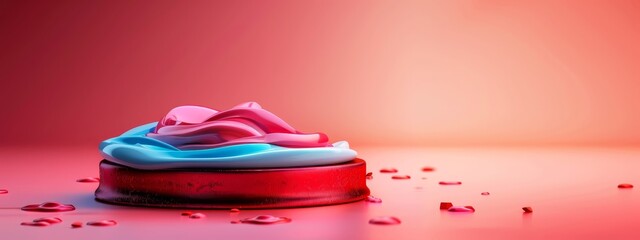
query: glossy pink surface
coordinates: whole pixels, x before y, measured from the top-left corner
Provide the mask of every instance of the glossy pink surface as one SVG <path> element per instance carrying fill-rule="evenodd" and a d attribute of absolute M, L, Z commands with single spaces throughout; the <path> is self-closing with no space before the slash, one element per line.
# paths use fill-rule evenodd
<path fill-rule="evenodd" d="M 341 205 L 307 208 L 252 210 L 231 213 L 227 210 L 167 209 L 127 207 L 103 204 L 93 200 L 93 192 L 98 184 L 75 182 L 79 177 L 97 175 L 99 156 L 94 146 L 71 148 L 1 148 L 0 187 L 10 192 L 0 196 L 0 229 L 5 239 L 145 239 L 221 239 L 460 239 L 639 239 L 640 195 L 637 188 L 618 189 L 620 183 L 636 184 L 640 182 L 640 149 L 558 148 L 549 149 L 533 148 L 476 149 L 472 148 L 358 148 L 359 156 L 367 160 L 368 170 L 376 172 L 383 167 L 393 167 L 415 177 L 402 181 L 394 180 L 388 175 L 366 181 L 374 196 L 384 199 L 382 203 L 373 204 L 365 201 Z M 53 201 L 76 205 L 76 210 L 68 212 L 26 212 L 18 209 L 26 204 Z M 234 224 L 229 223 L 261 215 L 281 216 L 293 219 L 291 223 L 270 225 Z M 476 211 L 472 214 L 450 212 L 438 209 L 440 202 L 451 202 L 457 205 L 473 205 Z M 63 224 L 55 224 L 45 227 L 26 227 L 19 224 L 43 217 L 56 217 L 62 219 Z M 99 221 L 103 219 L 116 220 L 118 225 L 107 227 L 85 227 L 74 229 L 67 223 Z M 401 220 L 403 224 L 387 226 L 369 224 L 369 220 L 381 216 L 394 216 Z M 206 213 L 206 218 L 196 220 L 180 215 L 186 211 Z M 453 179 L 465 182 L 457 186 L 441 186 L 438 182 Z M 432 172 L 422 172 L 421 168 L 426 165 L 437 168 Z M 525 215 L 521 209 L 527 205 L 535 211 Z M 484 191 L 492 192 L 490 196 L 479 195 Z"/>

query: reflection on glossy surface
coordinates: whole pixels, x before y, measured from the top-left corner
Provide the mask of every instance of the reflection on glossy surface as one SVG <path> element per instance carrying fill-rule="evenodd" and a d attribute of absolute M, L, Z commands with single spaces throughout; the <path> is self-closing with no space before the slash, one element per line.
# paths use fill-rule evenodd
<path fill-rule="evenodd" d="M 101 180 L 97 177 L 84 177 L 86 178 L 81 178 L 76 180 L 76 182 L 85 183 L 96 183 L 100 181 Z"/>
<path fill-rule="evenodd" d="M 24 211 L 45 212 L 58 212 L 71 211 L 76 210 L 74 206 L 70 204 L 65 204 L 54 202 L 44 202 L 46 203 L 38 204 L 33 204 L 25 206 L 21 208 Z"/>
<path fill-rule="evenodd" d="M 467 206 L 452 206 L 447 209 L 447 211 L 452 212 L 466 212 L 470 213 L 475 212 L 475 209 L 473 207 Z"/>
<path fill-rule="evenodd" d="M 376 217 L 369 220 L 370 225 L 371 224 L 380 225 L 396 225 L 401 223 L 401 221 L 399 218 L 390 216 L 383 216 L 381 217 Z"/>
<path fill-rule="evenodd" d="M 189 217 L 189 218 L 196 219 L 200 219 L 205 217 L 207 216 L 202 213 L 192 213 L 194 214 L 190 214 Z"/>
<path fill-rule="evenodd" d="M 20 239 L 119 239 L 126 238 L 149 239 L 180 239 L 188 232 L 189 239 L 365 239 L 369 240 L 402 239 L 640 239 L 636 221 L 630 216 L 640 216 L 640 196 L 636 188 L 626 189 L 616 188 L 619 183 L 639 184 L 640 149 L 539 149 L 460 149 L 456 148 L 422 149 L 358 148 L 360 156 L 367 159 L 369 173 L 391 165 L 414 178 L 407 180 L 392 180 L 389 175 L 368 180 L 367 184 L 376 197 L 384 199 L 384 203 L 374 204 L 366 202 L 308 208 L 245 210 L 231 215 L 228 210 L 196 210 L 208 216 L 203 219 L 193 220 L 179 214 L 186 211 L 197 212 L 192 209 L 165 209 L 128 207 L 103 204 L 93 201 L 94 184 L 80 184 L 73 182 L 80 176 L 96 176 L 99 157 L 92 145 L 85 148 L 55 148 L 32 151 L 28 149 L 0 149 L 0 159 L 5 159 L 0 170 L 2 188 L 9 189 L 11 193 L 0 197 L 0 229 L 5 235 Z M 117 227 L 72 229 L 69 225 L 57 224 L 42 229 L 19 226 L 21 222 L 46 216 L 62 218 L 67 223 L 112 219 L 118 222 Z M 76 205 L 77 210 L 71 212 L 37 213 L 20 211 L 18 206 L 50 200 Z M 229 223 L 260 215 L 285 216 L 295 220 L 290 223 L 264 226 Z M 450 202 L 456 205 L 473 205 L 477 210 L 474 214 L 448 212 L 437 208 L 441 202 Z M 379 216 L 394 216 L 402 220 L 402 224 L 389 226 L 371 225 L 369 219 Z M 457 180 L 465 183 L 457 186 L 439 186 L 440 180 Z M 422 172 L 423 166 L 434 166 L 438 171 Z M 521 209 L 526 206 L 534 207 L 535 212 L 527 214 Z M 491 192 L 490 197 L 478 194 L 485 191 Z M 29 181 L 40 177 L 43 181 Z"/>
<path fill-rule="evenodd" d="M 374 203 L 382 203 L 382 199 L 379 198 L 371 195 L 369 195 L 366 199 L 366 201 Z"/>
<path fill-rule="evenodd" d="M 269 224 L 284 223 L 288 223 L 292 221 L 290 218 L 284 217 L 278 217 L 270 215 L 260 215 L 258 216 L 257 216 L 240 220 L 241 223 L 256 224 Z"/>
<path fill-rule="evenodd" d="M 34 219 L 33 222 L 46 222 L 52 224 L 57 223 L 61 223 L 62 221 L 62 219 L 55 217 L 46 217 L 42 218 Z"/>
<path fill-rule="evenodd" d="M 26 226 L 43 227 L 50 226 L 51 224 L 47 222 L 23 222 L 19 225 Z"/>

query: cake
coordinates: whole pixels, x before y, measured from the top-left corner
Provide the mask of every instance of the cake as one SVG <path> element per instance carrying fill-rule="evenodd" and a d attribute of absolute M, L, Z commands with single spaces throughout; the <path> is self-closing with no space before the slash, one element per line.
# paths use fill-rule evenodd
<path fill-rule="evenodd" d="M 104 159 L 100 163 L 100 183 L 95 195 L 98 201 L 116 204 L 140 206 L 187 208 L 266 208 L 303 207 L 347 203 L 364 199 L 369 193 L 366 183 L 366 162 L 356 157 L 357 153 L 351 149 L 346 141 L 331 143 L 324 133 L 301 133 L 275 115 L 254 102 L 247 102 L 224 111 L 220 111 L 198 106 L 182 106 L 172 109 L 159 121 L 138 126 L 116 137 L 103 141 L 99 148 Z"/>

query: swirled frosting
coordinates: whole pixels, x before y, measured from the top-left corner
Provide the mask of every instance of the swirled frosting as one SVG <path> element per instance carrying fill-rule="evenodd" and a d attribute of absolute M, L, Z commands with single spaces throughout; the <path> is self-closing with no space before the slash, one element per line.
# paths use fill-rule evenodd
<path fill-rule="evenodd" d="M 322 133 L 303 133 L 296 130 L 284 121 L 255 102 L 248 102 L 224 111 L 220 111 L 198 106 L 182 106 L 172 109 L 161 121 L 143 125 L 132 129 L 119 136 L 103 141 L 100 146 L 101 153 L 105 159 L 134 168 L 143 169 L 196 168 L 250 168 L 310 166 L 331 164 L 349 161 L 355 158 L 356 152 L 350 148 L 346 140 L 330 144 L 326 135 Z"/>

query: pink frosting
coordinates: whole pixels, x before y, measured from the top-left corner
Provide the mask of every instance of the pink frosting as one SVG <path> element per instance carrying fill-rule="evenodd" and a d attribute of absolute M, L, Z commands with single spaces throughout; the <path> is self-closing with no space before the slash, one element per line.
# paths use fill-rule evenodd
<path fill-rule="evenodd" d="M 182 106 L 172 109 L 157 125 L 153 132 L 147 134 L 147 136 L 170 144 L 181 149 L 202 149 L 246 143 L 267 143 L 287 147 L 323 147 L 330 146 L 327 135 L 320 133 L 302 133 L 296 130 L 284 121 L 272 113 L 264 109 L 258 104 L 254 102 L 248 102 L 236 106 L 226 111 L 220 111 L 198 106 Z"/>

